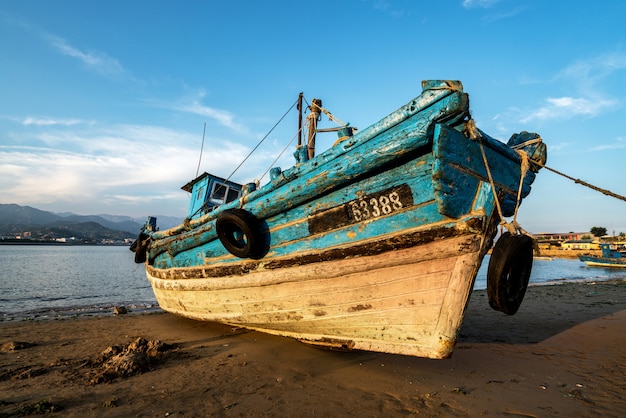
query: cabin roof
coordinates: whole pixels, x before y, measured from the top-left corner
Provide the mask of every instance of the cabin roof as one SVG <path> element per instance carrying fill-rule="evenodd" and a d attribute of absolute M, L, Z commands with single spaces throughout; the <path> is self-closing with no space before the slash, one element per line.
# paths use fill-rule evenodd
<path fill-rule="evenodd" d="M 190 193 L 191 193 L 195 184 L 199 182 L 208 177 L 226 184 L 230 186 L 233 186 L 240 189 L 242 186 L 239 184 L 232 182 L 220 177 L 204 172 L 199 176 L 182 186 L 181 189 Z"/>

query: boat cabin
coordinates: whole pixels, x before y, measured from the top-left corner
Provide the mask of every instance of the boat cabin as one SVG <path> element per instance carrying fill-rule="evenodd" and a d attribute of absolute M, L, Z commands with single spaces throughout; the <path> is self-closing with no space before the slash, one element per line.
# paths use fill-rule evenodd
<path fill-rule="evenodd" d="M 241 196 L 243 186 L 205 172 L 193 180 L 184 185 L 181 189 L 191 193 L 191 198 L 189 208 L 188 217 L 194 219 L 199 217 L 210 211 L 217 206 L 234 201 Z"/>
<path fill-rule="evenodd" d="M 614 258 L 616 259 L 623 258 L 625 254 L 619 250 L 617 250 L 613 249 L 609 243 L 602 243 L 604 244 L 600 244 L 600 245 L 602 252 L 602 257 L 605 258 Z"/>

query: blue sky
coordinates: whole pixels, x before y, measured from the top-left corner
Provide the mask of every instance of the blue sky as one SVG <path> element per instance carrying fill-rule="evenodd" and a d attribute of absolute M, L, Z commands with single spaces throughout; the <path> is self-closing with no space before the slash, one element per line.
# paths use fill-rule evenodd
<path fill-rule="evenodd" d="M 69 211 L 81 214 L 157 215 L 186 216 L 189 196 L 179 188 L 196 175 L 205 122 L 206 134 L 200 170 L 227 177 L 303 91 L 308 101 L 317 96 L 341 120 L 363 129 L 420 94 L 422 79 L 459 79 L 470 96 L 472 113 L 480 129 L 504 141 L 520 130 L 539 132 L 548 146 L 548 167 L 625 196 L 626 122 L 626 3 L 614 1 L 574 2 L 567 0 L 486 0 L 402 1 L 360 0 L 304 2 L 282 1 L 67 1 L 0 0 L 0 203 L 15 203 L 57 212 Z M 611 232 L 626 232 L 626 202 L 605 196 L 543 170 L 517 216 L 523 228 L 531 232 L 589 231 L 592 226 L 604 226 Z M 291 116 L 289 127 L 273 132 L 232 179 L 245 183 L 261 176 L 288 143 L 296 128 L 295 116 Z M 276 164 L 286 168 L 293 164 L 291 148 Z M 333 137 L 319 141 L 319 151 L 331 145 Z"/>

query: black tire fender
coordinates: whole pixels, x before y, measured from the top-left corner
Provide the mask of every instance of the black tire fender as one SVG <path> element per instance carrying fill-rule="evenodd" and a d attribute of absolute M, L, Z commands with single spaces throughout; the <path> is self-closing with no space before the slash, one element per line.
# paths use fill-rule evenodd
<path fill-rule="evenodd" d="M 533 258 L 533 243 L 532 238 L 526 235 L 512 235 L 506 231 L 498 240 L 492 252 L 488 268 L 487 279 L 487 287 L 489 303 L 494 310 L 500 311 L 508 315 L 514 315 L 520 307 L 526 292 L 532 268 Z"/>
<path fill-rule="evenodd" d="M 251 213 L 242 209 L 228 209 L 219 214 L 216 221 L 216 231 L 219 239 L 223 246 L 233 255 L 240 258 L 250 258 L 257 259 L 263 257 L 266 251 L 265 236 L 261 229 L 261 222 Z"/>
<path fill-rule="evenodd" d="M 144 233 L 140 233 L 137 239 L 132 243 L 129 250 L 135 253 L 134 259 L 136 263 L 140 264 L 145 262 L 147 258 L 147 246 L 149 235 Z"/>

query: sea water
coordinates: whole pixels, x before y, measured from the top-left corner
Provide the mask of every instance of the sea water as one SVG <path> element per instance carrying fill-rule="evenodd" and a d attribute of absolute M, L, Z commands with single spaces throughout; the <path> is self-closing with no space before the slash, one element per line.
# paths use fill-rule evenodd
<path fill-rule="evenodd" d="M 538 285 L 557 284 L 567 282 L 581 282 L 604 281 L 615 279 L 626 279 L 626 269 L 616 269 L 593 267 L 589 267 L 584 263 L 577 259 L 556 258 L 552 259 L 534 259 L 529 284 L 532 285 Z M 486 255 L 477 275 L 474 288 L 475 290 L 486 289 L 487 285 L 487 274 L 490 256 Z"/>
<path fill-rule="evenodd" d="M 114 306 L 124 306 L 128 309 L 141 310 L 158 309 L 154 295 L 145 274 L 143 264 L 134 264 L 134 255 L 127 246 L 0 245 L 0 320 L 28 316 L 52 317 L 62 312 L 80 312 L 88 314 L 111 311 Z M 530 284 L 545 284 L 578 281 L 598 281 L 626 278 L 626 269 L 590 268 L 578 260 L 566 259 L 534 260 Z M 474 289 L 485 289 L 489 256 L 486 256 L 476 278 Z"/>
<path fill-rule="evenodd" d="M 115 306 L 123 306 L 127 308 L 144 309 L 156 306 L 156 301 L 150 285 L 146 278 L 143 264 L 134 264 L 134 255 L 127 246 L 84 246 L 62 245 L 0 245 L 0 320 L 15 314 L 23 314 L 54 315 L 56 311 L 69 310 L 84 312 L 110 311 Z"/>

